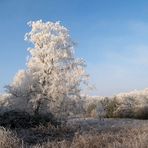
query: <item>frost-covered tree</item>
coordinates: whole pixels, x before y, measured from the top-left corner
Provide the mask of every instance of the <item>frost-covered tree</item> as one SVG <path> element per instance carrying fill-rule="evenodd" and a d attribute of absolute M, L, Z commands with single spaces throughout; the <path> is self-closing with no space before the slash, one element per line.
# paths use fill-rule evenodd
<path fill-rule="evenodd" d="M 28 109 L 32 110 L 35 114 L 38 114 L 42 108 L 46 106 L 50 111 L 55 113 L 60 110 L 66 110 L 66 106 L 68 102 L 72 99 L 76 99 L 80 98 L 81 86 L 87 82 L 88 76 L 85 72 L 85 61 L 82 59 L 77 59 L 74 54 L 74 44 L 70 37 L 68 30 L 58 22 L 54 23 L 50 22 L 43 22 L 41 20 L 34 22 L 28 22 L 29 26 L 33 29 L 25 35 L 25 40 L 29 41 L 29 42 L 33 43 L 33 47 L 28 49 L 29 53 L 29 57 L 27 61 L 27 66 L 26 70 L 22 70 L 17 73 L 11 85 L 7 87 L 8 92 L 12 94 L 13 98 L 15 98 L 12 102 L 17 105 L 21 108 Z"/>

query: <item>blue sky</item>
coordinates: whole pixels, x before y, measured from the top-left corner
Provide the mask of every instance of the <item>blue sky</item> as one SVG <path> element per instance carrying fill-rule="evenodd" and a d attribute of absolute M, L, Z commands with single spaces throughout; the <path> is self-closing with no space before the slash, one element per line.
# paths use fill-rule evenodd
<path fill-rule="evenodd" d="M 87 70 L 91 77 L 92 83 L 96 85 L 96 90 L 94 90 L 93 94 L 98 95 L 113 95 L 120 92 L 130 91 L 136 89 L 143 89 L 148 87 L 148 0 L 72 0 L 0 0 L 0 92 L 4 91 L 3 86 L 9 84 L 16 72 L 20 69 L 24 69 L 25 67 L 27 53 L 28 43 L 24 41 L 24 34 L 30 30 L 27 25 L 27 21 L 41 19 L 44 21 L 59 21 L 70 30 L 70 33 L 73 39 L 77 43 L 76 50 L 77 56 L 85 59 L 87 63 Z"/>

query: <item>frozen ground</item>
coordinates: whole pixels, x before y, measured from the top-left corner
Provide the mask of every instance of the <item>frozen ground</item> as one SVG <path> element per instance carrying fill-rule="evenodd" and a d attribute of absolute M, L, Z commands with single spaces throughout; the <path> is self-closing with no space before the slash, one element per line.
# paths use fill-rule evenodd
<path fill-rule="evenodd" d="M 148 120 L 144 120 L 130 119 L 111 119 L 113 118 L 105 119 L 101 119 L 85 118 L 72 118 L 74 119 L 69 119 L 68 123 L 66 124 L 71 125 L 75 125 L 79 127 L 83 130 L 85 131 L 86 130 L 90 129 L 103 130 L 113 128 L 139 128 L 145 126 L 147 126 L 148 128 Z"/>

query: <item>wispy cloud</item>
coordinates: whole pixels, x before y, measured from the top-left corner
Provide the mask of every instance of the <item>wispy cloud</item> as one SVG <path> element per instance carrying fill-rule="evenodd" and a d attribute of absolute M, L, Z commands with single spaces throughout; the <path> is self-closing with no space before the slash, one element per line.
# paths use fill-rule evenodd
<path fill-rule="evenodd" d="M 148 73 L 148 44 L 146 40 L 145 40 L 148 36 L 148 24 L 143 22 L 127 22 L 126 26 L 128 30 L 125 36 L 114 36 L 106 39 L 106 45 L 102 48 L 104 48 L 103 57 L 101 61 L 94 63 L 89 63 L 88 68 L 92 77 L 92 81 L 96 84 L 97 90 L 93 92 L 94 94 L 99 95 L 112 95 L 117 93 L 124 92 L 136 89 L 143 89 L 147 87 L 148 87 L 148 77 L 147 79 Z M 141 38 L 142 35 L 142 40 Z"/>

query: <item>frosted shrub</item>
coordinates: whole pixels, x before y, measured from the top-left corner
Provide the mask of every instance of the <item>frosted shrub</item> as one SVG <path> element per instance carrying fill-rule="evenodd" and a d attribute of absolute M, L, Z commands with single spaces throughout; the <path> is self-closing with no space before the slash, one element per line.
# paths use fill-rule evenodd
<path fill-rule="evenodd" d="M 133 113 L 135 118 L 146 119 L 148 119 L 148 105 L 145 105 L 141 106 L 137 106 L 133 109 Z"/>
<path fill-rule="evenodd" d="M 0 96 L 0 114 L 2 114 L 7 111 L 11 109 L 12 106 L 10 105 L 11 95 L 6 93 L 2 94 Z"/>
<path fill-rule="evenodd" d="M 118 108 L 117 108 L 115 113 L 117 117 L 124 117 L 128 118 L 126 117 L 133 118 L 141 118 L 146 119 L 148 114 L 148 89 L 145 89 L 141 91 L 135 91 L 137 90 L 127 93 L 123 93 L 116 95 L 116 97 L 118 101 L 119 105 Z"/>
<path fill-rule="evenodd" d="M 110 98 L 106 98 L 108 97 L 104 98 L 105 99 L 101 100 L 101 103 L 104 108 L 105 114 L 106 114 L 105 117 L 110 118 L 115 117 L 115 113 L 119 105 L 116 97 Z"/>
<path fill-rule="evenodd" d="M 96 104 L 92 103 L 93 104 L 89 104 L 88 108 L 86 110 L 86 116 L 91 117 L 96 117 L 96 106 L 97 108 Z"/>

